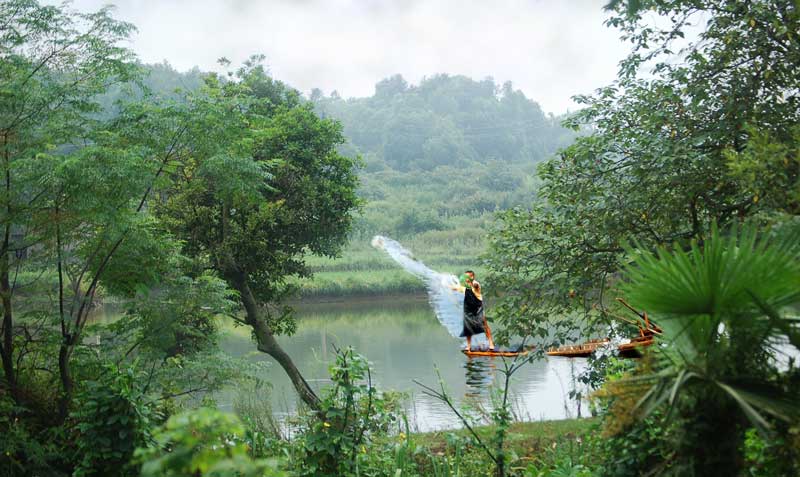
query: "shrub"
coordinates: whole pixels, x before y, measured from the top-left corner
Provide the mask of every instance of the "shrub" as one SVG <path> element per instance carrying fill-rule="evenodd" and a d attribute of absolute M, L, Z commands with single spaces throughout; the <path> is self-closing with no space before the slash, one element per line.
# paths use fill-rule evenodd
<path fill-rule="evenodd" d="M 212 408 L 201 408 L 173 416 L 162 426 L 156 429 L 153 434 L 155 444 L 147 448 L 140 448 L 135 452 L 142 465 L 142 477 L 192 476 L 201 477 L 219 477 L 226 476 L 249 477 L 277 477 L 284 475 L 276 469 L 276 461 L 254 460 L 249 457 L 244 439 L 244 426 L 235 415 L 223 413 Z"/>
<path fill-rule="evenodd" d="M 57 443 L 50 439 L 40 439 L 29 427 L 29 422 L 19 417 L 29 414 L 28 410 L 15 405 L 11 399 L 0 392 L 0 477 L 18 477 L 30 475 L 60 475 L 52 466 L 51 458 L 58 452 Z"/>
<path fill-rule="evenodd" d="M 77 397 L 76 408 L 70 416 L 75 422 L 77 457 L 78 463 L 74 476 L 127 476 L 135 472 L 135 464 L 130 463 L 135 449 L 139 446 L 145 445 L 149 438 L 150 408 L 144 401 L 142 393 L 135 386 L 135 372 L 133 368 L 120 369 L 114 366 L 107 366 L 99 379 L 87 382 L 84 390 Z"/>
<path fill-rule="evenodd" d="M 615 382 L 612 394 L 637 396 L 629 402 L 627 414 L 642 418 L 662 413 L 667 416 L 674 434 L 671 464 L 676 472 L 697 475 L 739 475 L 744 469 L 743 446 L 747 429 L 753 427 L 764 435 L 774 435 L 775 425 L 794 426 L 800 419 L 796 390 L 788 386 L 789 374 L 775 366 L 775 342 L 788 341 L 781 353 L 796 352 L 800 347 L 800 337 L 794 319 L 786 313 L 800 302 L 800 230 L 790 226 L 770 234 L 762 234 L 753 226 L 734 227 L 724 235 L 714 224 L 710 236 L 702 243 L 691 241 L 689 250 L 660 248 L 655 254 L 628 249 L 635 262 L 627 268 L 622 291 L 633 304 L 648 311 L 664 330 L 663 340 L 668 344 L 651 350 L 652 360 L 644 360 L 637 376 Z M 622 413 L 612 411 L 613 419 L 620 420 Z"/>
<path fill-rule="evenodd" d="M 336 349 L 336 362 L 329 368 L 332 384 L 326 391 L 320 404 L 320 410 L 315 414 L 306 416 L 302 432 L 296 444 L 294 464 L 299 474 L 311 476 L 324 475 L 328 476 L 371 475 L 369 468 L 383 465 L 378 462 L 371 461 L 368 450 L 374 454 L 372 447 L 378 437 L 386 435 L 392 423 L 397 422 L 398 397 L 379 393 L 372 384 L 369 363 L 364 357 L 354 352 L 352 348 L 342 350 Z"/>

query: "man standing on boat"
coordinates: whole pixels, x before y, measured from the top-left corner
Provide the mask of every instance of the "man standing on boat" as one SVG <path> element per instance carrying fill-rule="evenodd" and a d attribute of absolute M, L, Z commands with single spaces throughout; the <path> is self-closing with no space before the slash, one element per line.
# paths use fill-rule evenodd
<path fill-rule="evenodd" d="M 483 307 L 482 292 L 480 283 L 475 280 L 475 275 L 473 271 L 469 270 L 464 272 L 463 279 L 463 286 L 451 286 L 451 289 L 464 293 L 463 318 L 463 329 L 460 336 L 466 338 L 466 352 L 471 351 L 471 339 L 473 335 L 485 333 L 489 342 L 489 349 L 494 351 L 494 345 L 490 329 L 486 319 Z"/>

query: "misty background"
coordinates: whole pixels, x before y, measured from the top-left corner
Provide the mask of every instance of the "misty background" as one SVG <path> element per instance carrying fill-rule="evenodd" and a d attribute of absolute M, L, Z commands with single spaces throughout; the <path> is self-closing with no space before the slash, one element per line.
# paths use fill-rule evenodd
<path fill-rule="evenodd" d="M 617 32 L 602 25 L 606 15 L 600 0 L 504 0 L 492 2 L 469 0 L 416 1 L 356 0 L 133 0 L 76 0 L 70 5 L 78 11 L 93 11 L 113 2 L 116 17 L 134 23 L 138 29 L 131 46 L 144 63 L 168 62 L 181 72 L 196 66 L 205 71 L 217 70 L 217 58 L 228 57 L 235 65 L 253 54 L 265 54 L 271 74 L 307 94 L 315 87 L 327 93 L 337 91 L 342 97 L 362 97 L 371 95 L 378 80 L 400 73 L 412 84 L 438 73 L 459 74 L 479 80 L 490 77 L 501 84 L 508 81 L 542 106 L 544 111 L 559 114 L 576 107 L 569 97 L 587 93 L 615 79 L 616 65 L 629 46 L 619 41 Z"/>

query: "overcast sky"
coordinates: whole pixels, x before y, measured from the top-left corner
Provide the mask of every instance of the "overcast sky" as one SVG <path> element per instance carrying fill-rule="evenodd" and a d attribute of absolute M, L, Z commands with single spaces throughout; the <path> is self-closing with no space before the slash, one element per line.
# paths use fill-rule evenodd
<path fill-rule="evenodd" d="M 307 93 L 316 86 L 328 94 L 335 89 L 344 97 L 372 95 L 376 82 L 397 72 L 413 83 L 437 73 L 463 74 L 479 80 L 491 75 L 498 83 L 510 81 L 549 112 L 560 113 L 576 108 L 570 97 L 575 94 L 588 93 L 614 79 L 617 63 L 629 48 L 618 40 L 617 32 L 602 25 L 605 15 L 601 8 L 608 0 L 115 0 L 74 0 L 73 9 L 91 11 L 111 2 L 117 6 L 115 16 L 134 23 L 138 28 L 131 45 L 142 60 L 149 63 L 167 61 L 181 71 L 197 65 L 203 70 L 218 69 L 216 60 L 224 55 L 236 64 L 253 53 L 264 53 L 272 75 Z"/>

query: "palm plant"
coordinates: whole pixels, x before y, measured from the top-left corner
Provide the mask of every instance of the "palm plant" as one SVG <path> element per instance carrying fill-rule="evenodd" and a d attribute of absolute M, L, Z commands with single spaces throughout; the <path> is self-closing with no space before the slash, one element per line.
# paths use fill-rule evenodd
<path fill-rule="evenodd" d="M 798 321 L 786 314 L 800 302 L 800 230 L 796 228 L 771 235 L 759 234 L 754 226 L 735 227 L 723 236 L 714 224 L 709 238 L 703 243 L 692 242 L 688 250 L 660 248 L 654 254 L 629 248 L 634 262 L 626 268 L 622 291 L 630 302 L 649 312 L 664 330 L 663 344 L 653 355 L 654 364 L 646 374 L 627 380 L 644 391 L 636 406 L 641 415 L 647 416 L 657 409 L 665 409 L 679 430 L 680 440 L 675 450 L 676 461 L 700 475 L 736 475 L 743 465 L 740 452 L 743 433 L 750 424 L 767 436 L 777 422 L 798 423 L 800 403 L 789 391 L 786 369 L 779 358 L 797 353 L 800 348 Z"/>

